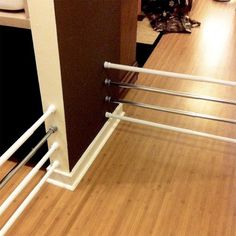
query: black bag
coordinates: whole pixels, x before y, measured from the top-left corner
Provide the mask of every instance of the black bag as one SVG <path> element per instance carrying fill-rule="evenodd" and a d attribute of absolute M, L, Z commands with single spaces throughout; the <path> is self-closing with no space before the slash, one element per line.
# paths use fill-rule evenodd
<path fill-rule="evenodd" d="M 188 13 L 191 9 L 192 5 L 192 0 L 142 0 L 142 11 L 145 13 L 161 14 L 164 11 L 171 13 L 177 13 L 184 14 Z"/>
<path fill-rule="evenodd" d="M 191 33 L 191 28 L 200 26 L 200 22 L 193 20 L 188 17 L 188 14 L 192 7 L 192 0 L 142 0 L 142 10 L 150 21 L 151 25 L 155 31 L 157 31 L 165 33 L 176 32 Z"/>

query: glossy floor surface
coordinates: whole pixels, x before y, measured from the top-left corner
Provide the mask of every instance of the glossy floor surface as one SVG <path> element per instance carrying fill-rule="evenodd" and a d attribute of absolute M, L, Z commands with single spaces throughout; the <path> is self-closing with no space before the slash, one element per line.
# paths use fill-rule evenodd
<path fill-rule="evenodd" d="M 170 236 L 194 235 L 199 236 L 236 236 L 236 146 L 231 144 L 128 123 L 121 123 L 107 143 L 75 191 L 71 192 L 46 184 L 41 191 L 11 229 L 8 235 L 147 235 Z M 195 0 L 191 17 L 201 22 L 201 27 L 192 30 L 192 34 L 170 34 L 163 37 L 145 65 L 149 68 L 214 77 L 220 79 L 235 81 L 236 67 L 236 0 L 225 3 L 216 2 L 211 0 Z M 139 118 L 194 130 L 235 138 L 236 134 L 236 129 L 235 125 L 147 110 L 126 106 L 126 115 Z M 144 92 L 130 91 L 127 98 L 137 101 L 231 118 L 236 118 L 236 106 L 163 95 L 148 94 Z M 162 88 L 236 100 L 236 88 L 167 78 L 163 78 L 146 75 L 139 75 L 138 83 Z M 0 220 L 0 227 L 11 213 L 11 208 Z M 21 200 L 17 199 L 14 204 L 13 208 Z M 2 192 L 1 201 L 6 195 Z"/>

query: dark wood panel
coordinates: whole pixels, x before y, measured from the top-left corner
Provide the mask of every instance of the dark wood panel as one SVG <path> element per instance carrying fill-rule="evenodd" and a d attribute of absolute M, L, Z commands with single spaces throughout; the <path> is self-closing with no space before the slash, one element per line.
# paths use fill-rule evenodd
<path fill-rule="evenodd" d="M 68 144 L 70 169 L 74 167 L 79 158 L 97 134 L 105 122 L 104 113 L 108 109 L 104 101 L 107 91 L 103 84 L 104 80 L 107 76 L 103 67 L 104 60 L 106 60 L 118 63 L 122 61 L 131 64 L 135 61 L 134 48 L 130 55 L 130 46 L 133 42 L 135 48 L 134 33 L 134 29 L 131 34 L 126 30 L 122 31 L 121 16 L 123 21 L 124 14 L 122 15 L 121 1 L 113 0 L 102 0 L 84 1 L 72 0 L 68 2 L 67 0 L 55 0 L 55 7 L 58 37 L 62 79 L 64 101 Z M 119 73 L 112 71 L 110 77 L 118 79 L 122 77 Z M 125 50 L 129 57 L 123 59 L 121 55 L 126 55 Z M 121 46 L 123 44 L 128 44 L 128 48 Z"/>
<path fill-rule="evenodd" d="M 236 236 L 235 214 L 236 204 L 235 198 L 236 194 L 236 174 L 235 145 L 187 135 L 121 122 L 114 134 L 107 143 L 77 188 L 74 192 L 46 184 L 35 199 L 9 231 L 9 235 L 100 235 L 104 236 L 137 235 L 180 236 L 184 235 L 217 236 Z M 236 66 L 236 60 L 232 60 L 236 55 L 236 39 L 234 32 L 236 28 L 235 11 L 233 4 L 224 4 L 210 0 L 198 0 L 193 11 L 194 17 L 202 22 L 202 26 L 190 35 L 165 35 L 160 42 L 145 65 L 146 68 L 161 69 L 216 77 L 220 79 L 235 80 Z M 128 110 L 132 116 L 137 115 L 142 118 L 177 125 L 183 127 L 235 137 L 235 129 L 232 125 L 222 124 L 212 121 L 197 122 L 196 118 L 181 117 L 164 113 L 150 112 L 138 112 L 138 108 L 132 108 Z M 220 86 L 214 85 L 207 85 L 200 83 L 183 81 L 183 83 L 168 79 L 150 76 L 140 76 L 138 82 L 146 85 L 204 94 L 209 96 L 236 97 L 235 89 L 224 89 Z M 212 114 L 234 118 L 235 109 L 231 106 L 224 108 L 215 103 L 201 105 L 199 101 L 188 100 L 176 97 L 154 96 L 135 91 L 131 94 L 133 98 L 140 99 L 144 102 L 158 102 L 179 108 L 208 111 Z M 219 22 L 222 26 L 221 30 L 224 40 L 222 45 L 222 38 L 210 37 L 209 23 L 213 24 L 213 32 L 219 37 Z M 21 198 L 19 198 L 0 219 L 0 224 L 8 217 Z M 202 53 L 218 47 L 217 41 L 223 50 L 215 50 L 215 54 Z M 5 188 L 1 194 L 1 200 L 10 189 Z"/>
<path fill-rule="evenodd" d="M 120 47 L 120 63 L 123 64 L 134 64 L 136 60 L 136 44 L 137 24 L 137 0 L 128 0 L 130 1 L 125 0 L 121 0 L 121 26 Z"/>

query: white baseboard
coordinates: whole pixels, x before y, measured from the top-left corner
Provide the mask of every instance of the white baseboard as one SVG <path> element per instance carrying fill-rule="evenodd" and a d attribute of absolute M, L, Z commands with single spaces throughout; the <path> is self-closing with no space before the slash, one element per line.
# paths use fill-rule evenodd
<path fill-rule="evenodd" d="M 54 185 L 73 191 L 77 186 L 97 156 L 105 144 L 106 142 L 112 134 L 119 122 L 119 120 L 115 119 L 109 119 L 104 125 L 103 127 L 92 142 L 74 167 L 71 172 L 64 172 L 59 170 L 55 170 L 54 172 L 47 181 L 48 182 Z M 120 115 L 124 115 L 122 104 L 120 104 L 115 110 L 112 114 Z"/>

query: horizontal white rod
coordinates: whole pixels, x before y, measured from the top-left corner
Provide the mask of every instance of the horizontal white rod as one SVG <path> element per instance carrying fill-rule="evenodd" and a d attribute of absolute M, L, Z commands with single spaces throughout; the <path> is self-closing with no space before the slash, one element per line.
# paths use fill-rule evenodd
<path fill-rule="evenodd" d="M 32 179 L 40 169 L 43 165 L 50 157 L 58 147 L 58 145 L 57 143 L 53 143 L 51 147 L 48 151 L 43 157 L 37 164 L 28 174 L 15 189 L 8 197 L 3 203 L 0 207 L 0 217 L 4 212 L 14 200 L 22 191 Z"/>
<path fill-rule="evenodd" d="M 236 86 L 236 82 L 230 81 L 221 80 L 207 77 L 191 75 L 190 74 L 186 74 L 171 72 L 164 71 L 151 69 L 137 67 L 124 65 L 107 62 L 105 62 L 104 65 L 105 68 L 112 69 L 128 71 L 132 72 L 143 73 L 161 76 L 166 77 L 182 79 L 196 81 L 203 82 L 207 82 L 211 83 L 224 85 L 229 86 Z"/>
<path fill-rule="evenodd" d="M 50 176 L 57 167 L 58 167 L 59 163 L 58 161 L 54 161 L 52 165 L 48 168 L 48 170 L 41 180 L 40 181 L 34 188 L 22 203 L 13 214 L 6 223 L 3 227 L 0 232 L 0 236 L 4 236 L 14 223 L 22 213 L 36 195 L 40 190 Z"/>
<path fill-rule="evenodd" d="M 6 162 L 23 143 L 31 136 L 44 121 L 54 112 L 55 112 L 56 109 L 54 105 L 50 105 L 46 112 L 25 132 L 8 150 L 0 157 L 0 167 Z"/>
<path fill-rule="evenodd" d="M 9 171 L 0 181 L 0 189 L 4 187 L 12 178 L 27 162 L 31 159 L 40 148 L 47 140 L 50 136 L 51 134 L 57 131 L 57 127 L 50 127 L 46 134 L 45 135 L 34 148 L 30 151 L 28 155 L 18 163 L 10 170 Z"/>
<path fill-rule="evenodd" d="M 125 116 L 114 115 L 111 113 L 106 112 L 105 116 L 108 118 L 112 118 L 125 121 L 132 122 L 138 124 L 164 129 L 168 130 L 182 133 L 186 134 L 199 136 L 203 137 L 210 138 L 221 141 L 233 143 L 236 143 L 236 139 L 234 139 L 226 137 L 219 136 L 207 133 L 200 132 L 182 128 L 161 124 L 149 121 L 133 118 Z"/>

